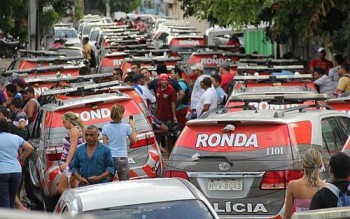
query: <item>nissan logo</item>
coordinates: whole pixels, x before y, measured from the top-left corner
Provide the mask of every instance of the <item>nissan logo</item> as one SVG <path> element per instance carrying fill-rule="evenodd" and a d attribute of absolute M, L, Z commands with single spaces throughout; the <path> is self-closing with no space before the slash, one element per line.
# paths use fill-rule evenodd
<path fill-rule="evenodd" d="M 230 164 L 226 162 L 222 162 L 224 163 L 220 163 L 219 166 L 219 170 L 222 171 L 228 171 L 230 168 Z"/>

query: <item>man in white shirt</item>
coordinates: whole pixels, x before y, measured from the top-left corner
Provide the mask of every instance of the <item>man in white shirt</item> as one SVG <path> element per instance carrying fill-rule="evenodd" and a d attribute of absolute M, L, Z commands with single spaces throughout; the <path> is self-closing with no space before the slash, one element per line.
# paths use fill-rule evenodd
<path fill-rule="evenodd" d="M 193 74 L 197 76 L 197 78 L 192 89 L 192 91 L 190 103 L 191 109 L 194 111 L 196 111 L 196 107 L 199 101 L 199 100 L 204 92 L 204 89 L 202 89 L 200 83 L 204 78 L 209 78 L 210 80 L 210 76 L 208 75 L 203 75 L 204 67 L 201 63 L 197 63 L 197 64 L 191 67 Z M 196 118 L 196 116 L 195 115 L 199 116 L 199 114 L 197 112 L 192 118 Z"/>
<path fill-rule="evenodd" d="M 217 94 L 215 89 L 212 85 L 212 82 L 210 78 L 208 77 L 207 77 L 203 79 L 200 84 L 202 89 L 206 90 L 205 91 L 199 100 L 196 107 L 196 111 L 199 118 L 203 113 L 204 113 L 210 110 L 213 110 L 217 108 L 217 103 L 218 99 L 217 98 Z"/>

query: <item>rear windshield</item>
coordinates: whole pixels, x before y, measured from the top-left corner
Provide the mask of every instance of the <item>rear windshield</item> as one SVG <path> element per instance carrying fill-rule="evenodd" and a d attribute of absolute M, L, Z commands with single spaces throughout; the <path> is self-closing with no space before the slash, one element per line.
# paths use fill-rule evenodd
<path fill-rule="evenodd" d="M 116 208 L 100 209 L 98 210 L 85 212 L 84 214 L 88 214 L 96 216 L 96 218 L 105 219 L 113 219 L 117 218 L 130 219 L 179 219 L 210 219 L 214 218 L 204 204 L 204 203 L 198 200 L 181 200 L 179 201 L 175 201 L 156 203 L 151 203 L 120 207 Z"/>
<path fill-rule="evenodd" d="M 208 125 L 206 124 L 187 126 L 179 137 L 176 146 L 179 147 L 183 147 L 196 150 L 196 151 L 219 152 L 243 152 L 264 150 L 267 156 L 274 154 L 285 154 L 290 153 L 286 146 L 290 146 L 290 143 L 288 131 L 288 126 L 284 124 L 244 124 L 226 123 L 224 124 L 212 124 Z M 249 157 L 261 156 L 261 153 L 250 153 Z M 276 148 L 279 147 L 283 149 L 276 151 L 275 149 L 269 150 L 272 148 Z M 229 129 L 234 131 L 224 131 Z"/>
<path fill-rule="evenodd" d="M 94 125 L 101 129 L 103 125 L 108 123 L 111 121 L 110 116 L 110 110 L 113 104 L 107 104 L 103 105 L 99 105 L 98 107 L 81 107 L 73 109 L 61 111 L 51 112 L 46 113 L 46 125 L 51 128 L 48 138 L 51 144 L 58 145 L 62 144 L 62 138 L 67 134 L 67 130 L 64 128 L 63 123 L 61 119 L 65 112 L 70 111 L 77 113 L 82 120 L 85 127 L 90 125 Z M 125 108 L 125 112 L 122 121 L 124 123 L 129 123 L 129 116 L 132 115 L 135 122 L 136 132 L 138 133 L 147 131 L 151 130 L 151 126 L 139 107 L 137 105 L 135 101 L 124 101 L 119 103 L 123 104 Z M 51 122 L 50 126 L 47 124 L 50 120 Z"/>

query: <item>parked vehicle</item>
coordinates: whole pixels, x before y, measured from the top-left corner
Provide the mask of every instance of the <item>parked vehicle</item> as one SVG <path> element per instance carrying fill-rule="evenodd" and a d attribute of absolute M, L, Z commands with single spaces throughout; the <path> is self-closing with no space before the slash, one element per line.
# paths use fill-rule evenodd
<path fill-rule="evenodd" d="M 321 152 L 323 157 L 322 178 L 329 178 L 329 169 L 328 162 L 331 155 L 337 151 L 341 151 L 348 137 L 350 120 L 350 116 L 338 111 L 315 109 L 315 106 L 298 106 L 281 110 L 248 110 L 237 112 L 231 112 L 223 111 L 212 114 L 208 113 L 201 118 L 187 122 L 172 151 L 165 172 L 165 177 L 180 177 L 190 181 L 205 195 L 221 218 L 275 218 L 283 215 L 286 190 L 289 181 L 302 177 L 301 155 L 309 148 L 316 148 Z"/>
<path fill-rule="evenodd" d="M 72 216 L 90 214 L 102 219 L 113 218 L 144 218 L 161 219 L 165 218 L 170 219 L 216 219 L 218 216 L 200 191 L 187 181 L 178 178 L 176 179 L 144 179 L 140 180 L 115 182 L 70 189 L 64 192 L 58 202 L 55 208 L 54 213 Z"/>

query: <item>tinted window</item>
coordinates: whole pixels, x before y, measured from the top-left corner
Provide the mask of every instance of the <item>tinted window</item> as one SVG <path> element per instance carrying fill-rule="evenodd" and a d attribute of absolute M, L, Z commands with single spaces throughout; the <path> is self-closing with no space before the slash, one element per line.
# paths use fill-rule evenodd
<path fill-rule="evenodd" d="M 76 33 L 73 29 L 62 29 L 60 30 L 55 30 L 54 38 L 56 39 L 57 38 L 78 38 L 77 34 Z"/>
<path fill-rule="evenodd" d="M 157 203 L 144 204 L 140 205 L 128 206 L 117 208 L 112 209 L 112 208 L 107 209 L 103 209 L 86 213 L 92 214 L 98 218 L 103 219 L 112 219 L 116 218 L 131 219 L 140 219 L 138 218 L 146 219 L 150 218 L 151 219 L 207 219 L 213 218 L 213 217 L 205 205 L 201 201 L 197 200 L 183 200 L 179 201 L 176 201 Z"/>
<path fill-rule="evenodd" d="M 322 128 L 323 146 L 330 152 L 328 153 L 333 153 L 341 150 L 344 143 L 342 140 L 340 131 L 336 121 L 335 118 L 326 118 L 328 119 L 323 119 L 321 123 Z"/>
<path fill-rule="evenodd" d="M 346 117 L 339 117 L 339 119 L 340 123 L 343 128 L 345 132 L 349 137 L 350 133 L 350 119 Z"/>

